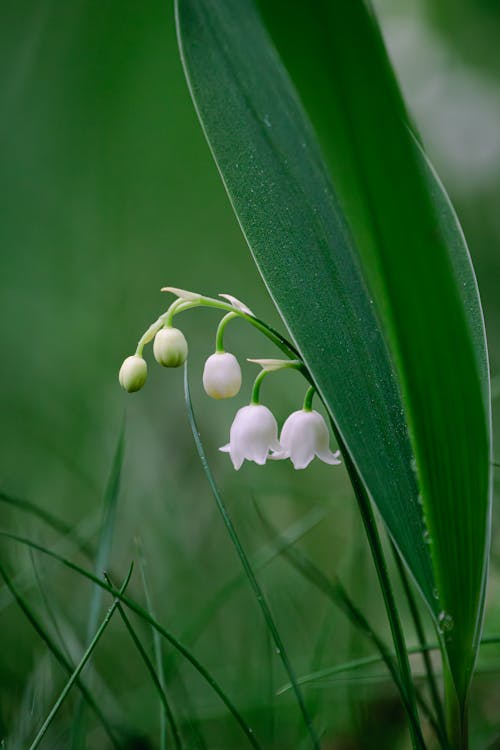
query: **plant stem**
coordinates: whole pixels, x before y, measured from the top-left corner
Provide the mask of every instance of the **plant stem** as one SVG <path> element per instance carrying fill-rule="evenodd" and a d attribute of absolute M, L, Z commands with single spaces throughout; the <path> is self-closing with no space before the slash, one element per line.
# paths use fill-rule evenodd
<path fill-rule="evenodd" d="M 448 664 L 444 663 L 444 670 L 445 698 L 446 721 L 449 740 L 452 750 L 468 750 L 469 745 L 468 738 L 468 723 L 467 698 L 462 702 L 459 701 L 452 676 Z"/>
<path fill-rule="evenodd" d="M 316 750 L 321 750 L 320 741 L 308 710 L 301 690 L 297 684 L 296 676 L 270 608 L 237 533 L 227 509 L 219 492 L 206 457 L 193 411 L 189 388 L 187 362 L 184 367 L 184 392 L 189 421 L 198 454 L 203 468 L 219 511 L 232 543 L 239 558 L 248 581 L 262 614 L 277 653 L 290 680 L 312 747 Z M 257 385 L 268 372 L 264 370 L 257 376 L 254 386 L 254 392 Z"/>
<path fill-rule="evenodd" d="M 315 386 L 311 386 L 307 391 L 305 395 L 303 406 L 303 410 L 306 411 L 310 412 L 312 409 L 312 404 L 313 398 L 316 392 Z"/>
<path fill-rule="evenodd" d="M 236 312 L 231 312 L 224 316 L 221 320 L 218 326 L 216 334 L 216 353 L 224 353 L 225 350 L 223 340 L 225 328 L 230 321 L 240 316 Z"/>
<path fill-rule="evenodd" d="M 388 572 L 384 554 L 370 499 L 347 449 L 340 436 L 330 414 L 330 423 L 335 434 L 350 477 L 364 526 L 380 585 L 388 618 L 402 681 L 407 693 L 407 697 L 412 713 L 413 720 L 410 720 L 409 725 L 413 748 L 417 750 L 425 749 L 426 745 L 421 731 L 416 702 L 415 691 L 403 631 Z"/>
<path fill-rule="evenodd" d="M 268 370 L 262 370 L 257 376 L 254 382 L 250 403 L 253 405 L 260 405 L 260 390 L 262 382 L 264 378 L 269 372 Z"/>
<path fill-rule="evenodd" d="M 415 630 L 420 646 L 426 672 L 429 689 L 436 716 L 437 723 L 440 729 L 441 739 L 441 745 L 446 739 L 446 724 L 443 706 L 439 691 L 430 653 L 428 648 L 422 621 L 414 595 L 412 591 L 409 579 L 399 552 L 391 539 L 391 546 L 398 571 L 400 576 L 410 612 L 414 623 Z M 447 743 L 443 746 L 447 747 Z"/>

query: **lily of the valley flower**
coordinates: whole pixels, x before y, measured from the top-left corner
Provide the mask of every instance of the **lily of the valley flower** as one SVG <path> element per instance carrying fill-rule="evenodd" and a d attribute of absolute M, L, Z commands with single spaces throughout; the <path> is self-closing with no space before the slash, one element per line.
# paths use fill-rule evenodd
<path fill-rule="evenodd" d="M 218 399 L 230 398 L 234 396 L 239 392 L 242 382 L 242 375 L 240 366 L 237 359 L 233 354 L 226 352 L 216 352 L 208 358 L 204 366 L 203 379 L 203 385 L 207 394 L 213 398 Z"/>
<path fill-rule="evenodd" d="M 183 333 L 178 329 L 171 327 L 164 327 L 158 331 L 155 337 L 153 345 L 153 353 L 158 363 L 165 367 L 178 367 L 184 364 L 188 354 L 188 345 Z"/>
<path fill-rule="evenodd" d="M 142 388 L 147 378 L 147 365 L 144 359 L 137 355 L 133 355 L 126 358 L 122 364 L 119 373 L 119 383 L 128 393 L 136 392 Z"/>
<path fill-rule="evenodd" d="M 230 443 L 220 448 L 221 452 L 228 452 L 235 469 L 239 470 L 245 459 L 253 461 L 261 465 L 265 464 L 271 450 L 280 452 L 281 448 L 278 438 L 278 428 L 276 420 L 268 408 L 259 404 L 251 404 L 238 410 L 230 430 Z"/>
<path fill-rule="evenodd" d="M 276 460 L 290 458 L 295 469 L 305 469 L 316 456 L 327 464 L 336 465 L 341 464 L 339 450 L 334 453 L 329 449 L 329 432 L 323 417 L 316 411 L 302 409 L 291 414 L 284 423 L 280 437 L 281 449 L 269 457 Z"/>

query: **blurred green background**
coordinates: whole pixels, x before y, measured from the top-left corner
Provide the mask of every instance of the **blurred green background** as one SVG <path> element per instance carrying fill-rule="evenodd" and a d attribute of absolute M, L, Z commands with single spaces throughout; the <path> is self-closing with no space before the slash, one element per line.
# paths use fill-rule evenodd
<path fill-rule="evenodd" d="M 181 372 L 162 371 L 151 358 L 147 388 L 129 397 L 117 385 L 117 370 L 144 330 L 168 304 L 159 287 L 169 284 L 213 295 L 226 291 L 245 301 L 260 318 L 282 328 L 238 228 L 191 105 L 177 53 L 173 13 L 170 2 L 122 0 L 20 0 L 0 8 L 0 81 L 2 162 L 0 172 L 0 335 L 2 340 L 0 490 L 30 500 L 67 520 L 95 545 L 103 495 L 122 420 L 126 414 L 126 450 L 111 566 L 123 576 L 141 538 L 158 617 L 180 636 L 223 585 L 239 573 L 239 563 L 226 536 L 197 457 L 185 411 Z M 500 7 L 494 0 L 379 0 L 376 5 L 404 91 L 432 158 L 451 195 L 469 241 L 484 305 L 493 375 L 500 373 L 500 59 L 497 55 Z M 200 389 L 203 361 L 212 351 L 218 315 L 198 309 L 178 319 L 189 340 L 192 396 L 208 457 L 249 554 L 257 552 L 269 541 L 255 510 L 255 501 L 280 529 L 314 526 L 300 543 L 328 573 L 337 572 L 379 631 L 387 632 L 382 608 L 345 472 L 317 463 L 300 473 L 287 464 L 245 465 L 237 476 L 217 447 L 225 443 L 234 411 L 247 400 L 255 367 L 244 365 L 245 385 L 235 402 L 211 403 Z M 292 697 L 273 693 L 286 680 L 246 585 L 227 597 L 192 648 L 255 726 L 267 747 L 299 747 L 300 719 Z M 25 748 L 63 684 L 63 676 L 4 589 L 0 593 L 0 732 L 10 748 Z M 278 558 L 259 574 L 298 674 L 374 652 L 337 612 Z M 306 697 L 331 748 L 405 747 L 404 719 L 394 690 L 380 669 L 307 689 Z M 158 747 L 158 708 L 155 693 L 119 622 L 114 623 L 100 645 L 94 661 L 93 686 L 103 707 L 134 748 Z M 236 748 L 245 742 L 219 702 L 194 672 L 166 650 L 168 686 L 190 747 Z M 38 557 L 35 567 L 71 652 L 77 659 L 85 643 L 90 585 Z M 473 694 L 474 747 L 483 748 L 500 736 L 498 711 L 500 650 L 484 648 Z M 262 395 L 280 421 L 300 405 L 303 389 L 297 375 L 290 371 L 266 380 Z M 28 554 L 2 540 L 2 557 L 41 616 L 48 618 Z M 238 320 L 227 329 L 227 347 L 241 358 L 276 355 L 268 343 Z M 29 515 L 2 503 L 3 525 L 48 545 L 61 544 L 52 531 Z M 486 633 L 500 633 L 499 574 L 500 545 L 494 509 L 494 542 Z M 75 696 L 66 704 L 44 746 L 67 747 Z M 92 717 L 86 747 L 108 747 L 101 730 Z M 139 600 L 144 597 L 137 573 L 130 588 Z M 497 398 L 493 421 L 498 428 L 500 413 Z M 149 647 L 152 634 L 138 625 Z"/>

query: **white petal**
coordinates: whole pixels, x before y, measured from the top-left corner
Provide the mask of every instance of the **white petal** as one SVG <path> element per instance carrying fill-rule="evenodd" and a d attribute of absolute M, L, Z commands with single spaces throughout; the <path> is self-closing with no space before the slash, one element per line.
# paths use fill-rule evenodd
<path fill-rule="evenodd" d="M 270 371 L 275 371 L 286 368 L 289 368 L 292 361 L 288 359 L 287 360 L 281 359 L 252 359 L 248 358 L 247 361 L 253 363 L 257 364 L 261 366 L 263 370 Z"/>
<path fill-rule="evenodd" d="M 238 450 L 232 449 L 230 444 L 221 447 L 218 449 L 222 452 L 229 453 L 232 462 L 235 470 L 239 470 L 244 460 L 244 456 Z"/>
<path fill-rule="evenodd" d="M 251 460 L 260 465 L 264 465 L 266 461 L 269 454 L 269 446 L 264 443 L 256 443 L 248 447 L 246 457 L 247 459 Z"/>
<path fill-rule="evenodd" d="M 284 450 L 278 450 L 280 451 L 275 451 L 271 453 L 268 457 L 270 460 L 282 460 L 287 459 L 290 457 L 289 452 L 288 452 Z"/>
<path fill-rule="evenodd" d="M 160 289 L 163 292 L 170 292 L 180 298 L 187 300 L 192 301 L 200 299 L 202 295 L 192 292 L 178 288 L 172 287 L 164 287 Z"/>
<path fill-rule="evenodd" d="M 290 457 L 293 465 L 296 470 L 305 469 L 311 462 L 314 458 L 315 454 L 310 445 L 304 443 L 300 443 L 293 446 Z"/>
<path fill-rule="evenodd" d="M 283 448 L 289 452 L 290 452 L 292 444 L 297 440 L 300 441 L 302 438 L 304 417 L 307 413 L 302 410 L 298 410 L 290 415 L 285 422 L 282 428 L 280 438 L 280 442 Z"/>
<path fill-rule="evenodd" d="M 316 451 L 316 455 L 319 459 L 328 464 L 333 465 L 340 465 L 342 462 L 339 457 L 340 455 L 340 451 L 336 451 L 335 453 L 328 449 L 329 450 Z"/>
<path fill-rule="evenodd" d="M 219 294 L 218 296 L 225 299 L 229 301 L 233 307 L 244 313 L 255 317 L 252 311 L 242 302 L 235 297 L 231 295 L 227 294 Z"/>

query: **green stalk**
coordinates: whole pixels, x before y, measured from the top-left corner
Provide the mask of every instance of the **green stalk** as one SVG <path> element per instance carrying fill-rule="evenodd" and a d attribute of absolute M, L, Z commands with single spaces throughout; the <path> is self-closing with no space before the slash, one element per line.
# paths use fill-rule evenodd
<path fill-rule="evenodd" d="M 163 682 L 157 674 L 153 665 L 147 653 L 129 619 L 121 603 L 118 603 L 117 610 L 132 640 L 144 662 L 147 669 L 152 679 L 159 696 L 159 698 L 171 727 L 176 750 L 182 750 L 182 742 L 173 713 L 166 695 Z M 104 573 L 105 579 L 109 585 L 115 587 L 109 575 Z M 153 633 L 156 635 L 157 631 L 153 629 Z"/>
<path fill-rule="evenodd" d="M 409 722 L 412 745 L 415 750 L 422 750 L 426 748 L 420 725 L 416 702 L 415 690 L 402 627 L 390 580 L 380 537 L 377 527 L 370 499 L 347 449 L 330 415 L 330 423 L 335 434 L 353 487 L 380 585 L 393 640 L 402 682 L 406 692 L 412 714 L 414 720 Z"/>
<path fill-rule="evenodd" d="M 103 581 L 94 574 L 52 550 L 24 537 L 5 531 L 0 531 L 0 536 L 17 542 L 40 552 L 56 560 L 63 565 L 89 580 L 94 584 L 116 597 L 127 607 L 148 623 L 177 650 L 179 651 L 214 691 L 232 715 L 246 736 L 249 742 L 255 750 L 263 750 L 256 737 L 253 730 L 245 721 L 240 713 L 212 675 L 185 646 L 157 621 L 151 615 L 147 610 L 114 587 Z"/>
<path fill-rule="evenodd" d="M 224 344 L 224 332 L 227 325 L 230 321 L 240 316 L 235 312 L 230 312 L 223 317 L 220 322 L 217 329 L 216 336 L 216 353 L 225 353 Z"/>
<path fill-rule="evenodd" d="M 468 736 L 468 714 L 467 707 L 468 698 L 461 704 L 458 698 L 451 672 L 447 663 L 444 663 L 444 670 L 445 698 L 446 725 L 449 739 L 452 750 L 468 750 L 469 745 Z"/>
<path fill-rule="evenodd" d="M 250 401 L 251 405 L 260 405 L 260 394 L 261 386 L 263 379 L 267 376 L 269 371 L 263 369 L 256 377 L 253 385 L 251 399 Z"/>
<path fill-rule="evenodd" d="M 206 457 L 194 416 L 189 389 L 187 364 L 184 368 L 184 386 L 185 398 L 189 421 L 200 460 L 218 508 L 231 540 L 242 565 L 247 578 L 263 616 L 266 624 L 284 668 L 288 675 L 312 745 L 316 750 L 320 750 L 320 742 L 307 707 L 301 690 L 296 681 L 295 673 L 268 604 L 248 558 L 243 548 L 221 496 L 216 485 Z M 263 370 L 256 379 L 252 396 L 252 403 L 258 402 L 260 384 L 267 371 Z"/>
<path fill-rule="evenodd" d="M 399 552 L 391 539 L 391 547 L 407 600 L 409 609 L 414 623 L 415 630 L 421 649 L 422 657 L 424 664 L 430 693 L 436 717 L 437 724 L 440 728 L 441 738 L 441 744 L 446 748 L 448 744 L 446 740 L 446 723 L 443 706 L 436 679 L 429 650 L 427 644 L 425 633 L 422 621 L 414 595 L 412 591 L 409 579 Z"/>
<path fill-rule="evenodd" d="M 144 346 L 154 339 L 157 332 L 164 327 L 166 322 L 171 325 L 174 316 L 187 310 L 202 307 L 207 307 L 231 313 L 245 320 L 262 333 L 271 341 L 289 358 L 295 359 L 299 356 L 296 348 L 279 333 L 264 322 L 254 316 L 239 310 L 229 303 L 200 295 L 198 298 L 191 300 L 175 301 L 166 312 L 161 315 L 146 331 L 139 340 L 135 353 L 141 357 Z"/>
<path fill-rule="evenodd" d="M 384 662 L 401 697 L 402 702 L 408 716 L 409 722 L 414 731 L 412 735 L 421 736 L 421 732 L 418 715 L 410 703 L 406 687 L 402 680 L 400 670 L 394 661 L 393 656 L 382 639 L 371 626 L 367 619 L 354 603 L 338 578 L 332 581 L 302 553 L 293 547 L 283 549 L 283 554 L 293 567 L 344 612 L 354 626 L 360 630 L 379 650 L 381 658 Z M 426 703 L 417 692 L 416 698 L 439 738 L 439 729 L 436 725 Z M 274 535 L 276 531 L 266 518 L 261 509 L 256 506 L 258 514 L 266 529 Z M 299 678 L 298 685 L 305 681 Z M 287 684 L 286 689 L 293 687 Z"/>
<path fill-rule="evenodd" d="M 92 654 L 98 642 L 103 634 L 120 602 L 120 598 L 115 598 L 104 619 L 91 641 L 82 658 L 69 679 L 32 743 L 29 750 L 36 750 L 44 736 L 53 719 L 73 686 L 77 681 L 82 671 Z M 131 564 L 126 578 L 119 591 L 120 597 L 125 591 L 132 573 L 132 566 Z"/>
<path fill-rule="evenodd" d="M 160 750 L 166 750 L 167 746 L 167 723 L 170 723 L 176 742 L 176 748 L 179 750 L 180 746 L 180 737 L 177 731 L 173 715 L 165 703 L 162 700 L 160 714 Z M 139 564 L 142 582 L 147 608 L 153 617 L 157 617 L 153 606 L 153 601 L 146 575 L 146 564 L 140 540 L 136 537 L 136 547 L 139 559 Z M 165 692 L 165 676 L 163 664 L 163 660 L 162 645 L 160 637 L 156 630 L 152 629 L 153 643 L 157 671 L 159 680 L 163 693 Z"/>
<path fill-rule="evenodd" d="M 65 670 L 70 676 L 73 672 L 74 666 L 44 628 L 41 622 L 15 587 L 12 581 L 3 567 L 0 562 L 0 574 L 13 597 L 23 613 L 38 635 L 42 639 L 57 661 Z M 82 695 L 90 707 L 101 722 L 104 728 L 112 745 L 116 750 L 120 750 L 121 745 L 117 738 L 114 736 L 114 732 L 107 719 L 102 712 L 100 707 L 95 701 L 91 692 L 79 678 L 75 681 Z M 37 549 L 37 547 L 31 544 L 30 549 Z"/>

